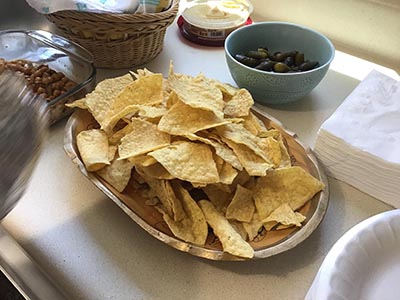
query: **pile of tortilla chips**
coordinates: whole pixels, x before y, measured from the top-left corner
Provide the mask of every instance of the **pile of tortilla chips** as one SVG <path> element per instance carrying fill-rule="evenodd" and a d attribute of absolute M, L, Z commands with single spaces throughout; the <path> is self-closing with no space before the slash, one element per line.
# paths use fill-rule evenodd
<path fill-rule="evenodd" d="M 132 178 L 148 187 L 149 205 L 153 205 L 160 213 L 173 234 L 179 239 L 197 245 L 205 245 L 210 227 L 221 243 L 224 251 L 241 257 L 250 258 L 254 256 L 254 250 L 249 244 L 263 229 L 267 231 L 301 225 L 305 218 L 298 210 L 325 186 L 318 180 L 299 167 L 291 165 L 290 157 L 282 136 L 277 129 L 268 129 L 250 110 L 253 100 L 249 92 L 200 75 L 193 77 L 175 73 L 171 65 L 168 79 L 144 69 L 121 77 L 105 80 L 99 83 L 94 91 L 69 106 L 90 110 L 100 128 L 80 132 L 77 137 L 77 145 L 82 159 L 88 171 L 95 172 L 122 194 Z"/>

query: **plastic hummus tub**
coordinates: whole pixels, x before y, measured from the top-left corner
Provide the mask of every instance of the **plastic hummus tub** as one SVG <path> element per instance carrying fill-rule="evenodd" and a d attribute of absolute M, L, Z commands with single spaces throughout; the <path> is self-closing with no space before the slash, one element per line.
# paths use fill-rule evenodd
<path fill-rule="evenodd" d="M 253 9 L 252 5 L 248 0 L 225 1 L 211 0 L 209 1 L 199 0 L 193 2 L 190 6 L 185 9 L 178 20 L 178 25 L 183 36 L 196 43 L 211 46 L 222 46 L 227 36 L 234 30 L 244 25 L 252 23 L 249 17 Z"/>

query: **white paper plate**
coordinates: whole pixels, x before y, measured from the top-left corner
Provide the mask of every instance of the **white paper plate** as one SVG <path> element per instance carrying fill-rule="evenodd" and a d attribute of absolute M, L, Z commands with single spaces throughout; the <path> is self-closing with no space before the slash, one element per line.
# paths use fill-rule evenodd
<path fill-rule="evenodd" d="M 355 226 L 342 236 L 332 248 L 326 257 L 305 299 L 307 300 L 400 300 L 400 209 L 396 209 L 373 216 Z"/>

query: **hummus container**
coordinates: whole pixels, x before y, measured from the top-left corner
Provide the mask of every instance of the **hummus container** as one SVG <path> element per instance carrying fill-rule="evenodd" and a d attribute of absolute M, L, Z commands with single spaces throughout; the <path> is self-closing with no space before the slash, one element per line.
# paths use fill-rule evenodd
<path fill-rule="evenodd" d="M 207 1 L 203 0 L 196 0 L 186 8 L 185 8 L 178 20 L 178 25 L 183 36 L 188 39 L 196 43 L 211 46 L 223 46 L 226 37 L 234 30 L 244 25 L 252 23 L 250 17 L 253 7 L 249 1 L 245 0 L 222 1 L 214 0 Z"/>

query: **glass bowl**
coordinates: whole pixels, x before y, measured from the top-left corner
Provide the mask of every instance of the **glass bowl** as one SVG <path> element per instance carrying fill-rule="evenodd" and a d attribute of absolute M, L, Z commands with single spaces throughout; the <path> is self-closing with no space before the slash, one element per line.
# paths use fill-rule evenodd
<path fill-rule="evenodd" d="M 49 111 L 50 124 L 54 123 L 70 114 L 73 109 L 66 107 L 65 104 L 84 97 L 88 92 L 92 91 L 95 85 L 96 70 L 93 64 L 93 57 L 87 50 L 75 43 L 52 33 L 40 30 L 6 30 L 0 32 L 0 57 L 7 61 L 20 60 L 26 60 L 36 65 L 45 64 L 54 71 L 63 73 L 66 77 L 75 82 L 75 86 L 69 89 L 64 93 L 51 100 L 46 101 Z"/>

